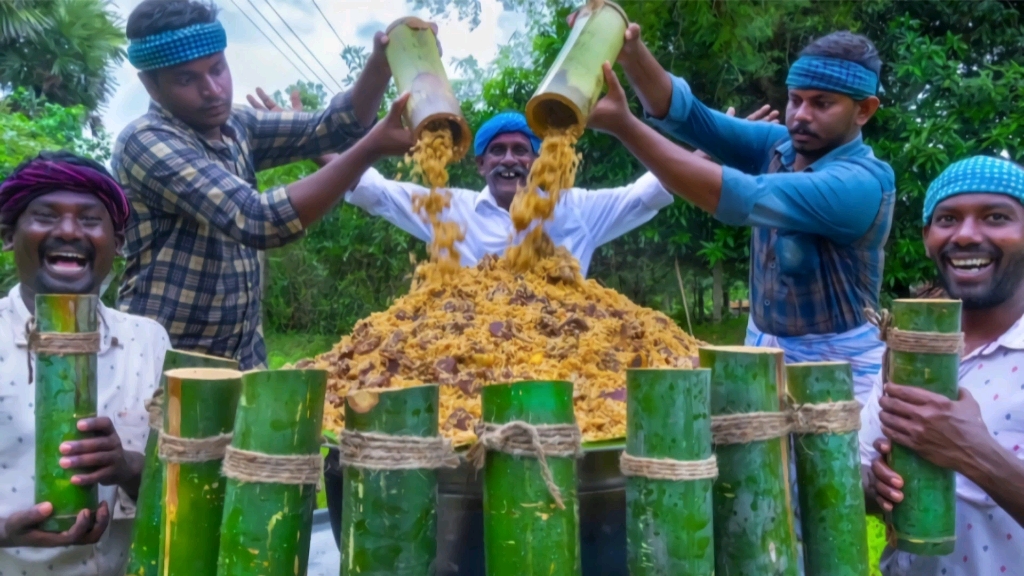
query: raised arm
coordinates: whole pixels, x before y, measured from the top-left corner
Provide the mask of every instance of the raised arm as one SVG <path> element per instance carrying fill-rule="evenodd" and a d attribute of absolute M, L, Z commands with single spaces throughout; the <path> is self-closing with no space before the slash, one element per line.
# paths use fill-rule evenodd
<path fill-rule="evenodd" d="M 260 250 L 280 246 L 298 237 L 303 229 L 324 215 L 348 191 L 367 168 L 383 156 L 403 154 L 412 146 L 412 135 L 401 125 L 401 114 L 408 96 L 403 94 L 392 107 L 387 117 L 364 138 L 315 173 L 286 187 L 279 187 L 261 194 L 246 181 L 225 170 L 179 139 L 154 132 L 138 132 L 126 140 L 119 170 L 123 184 L 140 195 L 146 204 L 162 211 L 181 215 L 220 231 L 240 243 Z"/>
<path fill-rule="evenodd" d="M 598 244 L 603 244 L 611 241 L 650 221 L 661 209 L 671 204 L 674 198 L 661 184 L 653 174 L 646 173 L 633 183 L 622 187 L 593 190 L 573 190 L 571 198 L 587 227 L 597 240 Z"/>
<path fill-rule="evenodd" d="M 428 194 L 427 188 L 412 183 L 389 180 L 383 177 L 377 170 L 370 168 L 362 177 L 355 187 L 346 197 L 346 202 L 362 209 L 371 215 L 381 217 L 422 241 L 429 242 L 432 236 L 431 226 L 420 217 L 413 208 L 412 200 L 414 196 Z"/>

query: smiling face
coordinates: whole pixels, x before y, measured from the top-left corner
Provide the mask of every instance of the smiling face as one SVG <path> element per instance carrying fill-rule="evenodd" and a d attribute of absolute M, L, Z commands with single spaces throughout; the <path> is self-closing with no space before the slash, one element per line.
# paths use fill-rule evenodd
<path fill-rule="evenodd" d="M 786 125 L 791 137 L 794 149 L 799 153 L 814 159 L 820 158 L 832 150 L 856 138 L 862 126 L 867 122 L 878 108 L 878 98 L 872 97 L 856 102 L 850 96 L 819 90 L 790 89 L 786 113 Z"/>
<path fill-rule="evenodd" d="M 123 244 L 123 235 L 116 233 L 109 213 L 100 200 L 92 194 L 64 191 L 57 191 L 35 198 L 26 208 L 13 227 L 3 229 L 4 251 L 12 251 L 26 302 L 30 302 L 37 293 L 85 294 L 98 292 L 102 282 L 111 270 L 115 256 Z"/>
<path fill-rule="evenodd" d="M 230 116 L 233 93 L 232 76 L 223 52 L 150 73 L 144 72 L 139 74 L 151 97 L 179 119 L 200 133 L 205 134 L 218 129 L 225 124 Z"/>
<path fill-rule="evenodd" d="M 928 255 L 936 264 L 943 284 L 950 296 L 963 300 L 964 309 L 980 309 L 991 308 L 1002 304 L 1018 293 L 1024 285 L 1024 205 L 1015 199 L 1001 194 L 987 194 L 979 193 L 954 196 L 943 201 L 936 207 L 930 223 L 924 230 L 924 242 Z"/>
<path fill-rule="evenodd" d="M 526 179 L 533 162 L 536 158 L 529 138 L 524 134 L 517 132 L 511 132 L 498 135 L 490 142 L 482 156 L 477 158 L 478 171 L 486 180 L 489 189 L 498 204 L 504 208 L 508 209 L 518 189 L 526 185 Z"/>

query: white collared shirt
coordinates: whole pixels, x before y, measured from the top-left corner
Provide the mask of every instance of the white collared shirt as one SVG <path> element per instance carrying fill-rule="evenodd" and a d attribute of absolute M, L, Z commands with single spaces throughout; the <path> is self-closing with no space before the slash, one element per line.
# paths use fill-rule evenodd
<path fill-rule="evenodd" d="M 149 433 L 148 416 L 144 404 L 158 386 L 165 352 L 171 348 L 165 329 L 153 320 L 123 313 L 101 306 L 99 310 L 101 346 L 97 359 L 98 415 L 111 418 L 125 449 L 143 453 Z M 16 286 L 0 302 L 0 522 L 15 512 L 26 510 L 35 504 L 35 385 L 29 382 L 25 326 L 31 316 L 20 295 L 20 286 Z M 113 576 L 123 574 L 129 546 L 134 505 L 124 492 L 113 486 L 99 486 L 99 497 L 107 502 L 112 515 L 110 526 L 96 545 L 60 548 L 0 548 L 0 576 Z"/>
<path fill-rule="evenodd" d="M 926 557 L 888 549 L 883 556 L 882 571 L 887 576 L 1024 576 L 1024 530 L 980 488 L 964 476 L 956 474 L 957 507 L 955 551 L 950 555 L 938 557 Z M 1024 317 L 996 341 L 973 351 L 961 360 L 959 375 L 959 386 L 969 391 L 980 405 L 983 421 L 998 444 L 1019 458 L 1024 458 Z M 879 456 L 872 446 L 875 439 L 883 437 L 878 416 L 882 384 L 878 381 L 862 413 L 862 428 L 860 434 L 861 462 L 866 465 Z"/>
<path fill-rule="evenodd" d="M 585 276 L 596 248 L 651 220 L 659 210 L 671 204 L 674 198 L 651 173 L 647 173 L 632 184 L 622 187 L 596 190 L 570 189 L 562 192 L 552 219 L 545 224 L 545 229 L 555 245 L 566 247 L 579 261 L 582 272 Z M 488 254 L 502 255 L 510 244 L 515 231 L 509 212 L 498 205 L 487 187 L 480 192 L 451 187 L 451 206 L 442 213 L 442 219 L 460 223 L 465 233 L 464 240 L 456 244 L 463 266 L 472 266 Z M 432 235 L 431 227 L 412 207 L 413 196 L 427 193 L 427 189 L 419 185 L 388 180 L 371 167 L 364 175 L 353 191 L 347 194 L 346 201 L 388 221 L 423 241 L 429 242 Z"/>

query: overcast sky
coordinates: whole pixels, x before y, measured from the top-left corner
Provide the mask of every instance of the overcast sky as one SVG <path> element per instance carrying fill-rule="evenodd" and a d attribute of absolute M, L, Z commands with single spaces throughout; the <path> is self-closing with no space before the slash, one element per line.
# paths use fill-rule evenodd
<path fill-rule="evenodd" d="M 220 18 L 227 32 L 228 44 L 226 52 L 234 82 L 234 99 L 236 103 L 245 103 L 245 96 L 259 86 L 271 93 L 307 76 L 317 81 L 260 16 L 257 9 L 326 82 L 328 94 L 335 93 L 331 80 L 282 22 L 283 17 L 339 82 L 348 72 L 340 56 L 342 46 L 311 0 L 250 0 L 214 0 L 221 9 Z M 504 11 L 499 0 L 482 0 L 481 24 L 471 31 L 468 23 L 455 20 L 439 22 L 441 40 L 444 46 L 446 67 L 451 75 L 451 59 L 474 55 L 483 67 L 497 55 L 498 47 L 508 41 L 517 30 L 526 27 L 523 15 Z M 345 43 L 371 48 L 373 35 L 396 19 L 414 13 L 406 0 L 315 0 Z M 116 73 L 118 88 L 103 112 L 104 124 L 114 138 L 128 122 L 146 112 L 149 99 L 132 66 L 125 60 Z M 141 0 L 115 0 L 113 4 L 124 20 Z M 246 13 L 306 75 L 300 72 L 272 46 L 245 16 Z M 271 4 L 280 13 L 281 19 L 270 9 Z"/>

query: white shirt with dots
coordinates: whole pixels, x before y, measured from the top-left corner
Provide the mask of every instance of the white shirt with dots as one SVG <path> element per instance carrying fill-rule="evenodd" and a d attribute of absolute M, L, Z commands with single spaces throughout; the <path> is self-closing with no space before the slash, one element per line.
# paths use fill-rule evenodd
<path fill-rule="evenodd" d="M 1024 529 L 980 488 L 964 476 L 956 474 L 956 545 L 953 553 L 946 556 L 932 557 L 920 556 L 888 548 L 883 555 L 881 569 L 884 576 L 1024 576 Z M 973 351 L 960 361 L 959 386 L 969 391 L 980 405 L 983 421 L 999 445 L 1019 458 L 1024 459 L 1024 317 L 995 341 Z M 871 396 L 862 410 L 860 440 L 861 462 L 866 465 L 879 456 L 872 446 L 875 439 L 883 437 L 879 420 L 881 387 L 877 381 Z"/>
<path fill-rule="evenodd" d="M 126 314 L 101 306 L 99 311 L 101 347 L 97 360 L 98 388 L 98 414 L 111 419 L 126 450 L 144 452 L 149 432 L 148 417 L 144 404 L 158 386 L 164 357 L 170 345 L 166 330 L 153 320 Z M 29 380 L 25 325 L 31 316 L 20 294 L 20 287 L 16 285 L 0 303 L 0 522 L 13 513 L 27 509 L 34 505 L 35 437 L 35 386 Z M 112 515 L 110 526 L 96 545 L 59 548 L 0 548 L 0 576 L 111 576 L 123 574 L 129 546 L 134 505 L 124 492 L 112 486 L 99 486 L 99 497 L 107 502 Z"/>

